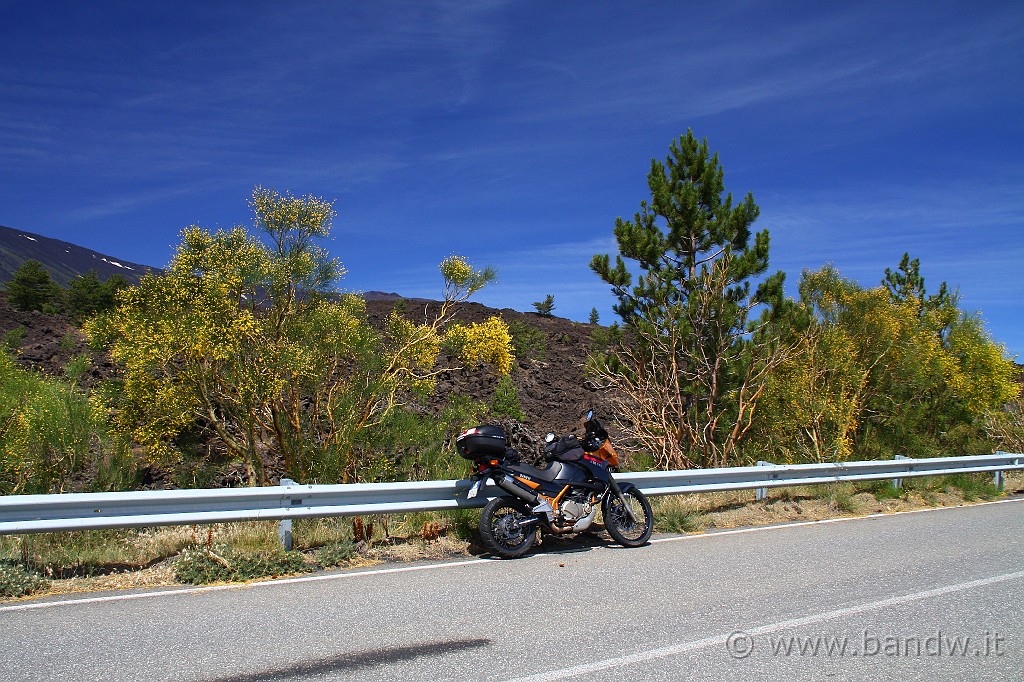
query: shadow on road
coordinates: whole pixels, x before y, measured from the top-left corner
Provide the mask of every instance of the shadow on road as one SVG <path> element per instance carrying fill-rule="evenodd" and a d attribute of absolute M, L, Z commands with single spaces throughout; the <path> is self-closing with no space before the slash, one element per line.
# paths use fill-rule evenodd
<path fill-rule="evenodd" d="M 459 651 L 489 646 L 492 640 L 480 638 L 472 639 L 444 641 L 383 648 L 343 654 L 331 657 L 298 662 L 288 666 L 260 671 L 213 678 L 209 678 L 206 682 L 272 682 L 321 675 L 341 671 L 350 671 L 392 663 L 412 660 L 426 656 L 436 656 Z"/>
<path fill-rule="evenodd" d="M 542 542 L 538 543 L 530 552 L 525 555 L 527 557 L 539 554 L 548 555 L 554 555 L 586 552 L 596 548 L 604 548 L 617 550 L 628 549 L 612 540 L 599 524 L 595 524 L 594 532 L 586 532 L 576 535 L 559 535 L 551 533 L 542 534 Z M 487 551 L 478 540 L 471 546 L 470 551 L 473 555 L 485 558 L 496 558 Z"/>

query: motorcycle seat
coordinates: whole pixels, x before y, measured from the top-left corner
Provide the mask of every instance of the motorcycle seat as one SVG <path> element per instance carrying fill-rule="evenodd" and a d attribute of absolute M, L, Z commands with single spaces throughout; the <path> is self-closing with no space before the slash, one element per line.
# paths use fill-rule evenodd
<path fill-rule="evenodd" d="M 552 461 L 546 469 L 541 469 L 525 464 L 517 464 L 509 465 L 508 468 L 513 471 L 528 475 L 546 482 L 552 482 L 558 477 L 562 470 L 564 464 L 557 461 Z"/>

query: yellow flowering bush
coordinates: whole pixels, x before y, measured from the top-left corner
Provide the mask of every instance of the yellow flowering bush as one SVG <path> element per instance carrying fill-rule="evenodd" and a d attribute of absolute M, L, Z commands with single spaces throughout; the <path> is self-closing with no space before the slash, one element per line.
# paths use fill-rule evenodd
<path fill-rule="evenodd" d="M 750 439 L 757 456 L 789 461 L 816 461 L 887 457 L 897 454 L 919 455 L 960 454 L 956 448 L 981 448 L 982 429 L 1000 421 L 991 417 L 1018 393 L 1012 366 L 1001 346 L 991 341 L 978 319 L 958 312 L 953 298 L 930 298 L 926 306 L 919 295 L 895 296 L 883 286 L 867 289 L 840 277 L 835 268 L 827 267 L 815 272 L 805 272 L 800 285 L 802 302 L 813 315 L 802 336 L 805 351 L 784 362 L 770 378 L 759 408 L 757 433 Z"/>
<path fill-rule="evenodd" d="M 365 302 L 359 296 L 335 294 L 333 287 L 345 269 L 314 241 L 329 234 L 334 211 L 331 203 L 316 197 L 296 197 L 257 187 L 250 202 L 257 227 L 269 238 L 266 244 L 241 227 L 213 232 L 194 226 L 183 230 L 181 243 L 165 274 L 146 276 L 139 285 L 123 292 L 115 310 L 90 322 L 86 329 L 95 343 L 105 344 L 124 370 L 123 390 L 113 417 L 120 428 L 145 447 L 151 461 L 170 466 L 203 454 L 183 450 L 181 435 L 191 430 L 213 432 L 232 457 L 244 463 L 251 483 L 266 483 L 265 462 L 279 459 L 290 476 L 307 483 L 358 480 L 366 466 L 356 451 L 357 443 L 402 405 L 434 387 L 442 330 L 450 321 L 454 305 L 495 278 L 492 269 L 475 270 L 464 257 L 452 256 L 440 264 L 447 294 L 436 319 L 418 325 L 397 314 L 390 315 L 380 333 L 368 325 Z M 506 373 L 512 368 L 508 330 L 498 319 L 470 332 L 465 348 L 474 361 L 490 362 Z"/>
<path fill-rule="evenodd" d="M 456 350 L 463 361 L 470 364 L 483 363 L 490 363 L 500 375 L 510 374 L 515 358 L 511 335 L 507 325 L 500 317 L 491 317 L 483 323 L 475 323 L 468 325 L 454 325 L 446 332 L 446 341 Z"/>

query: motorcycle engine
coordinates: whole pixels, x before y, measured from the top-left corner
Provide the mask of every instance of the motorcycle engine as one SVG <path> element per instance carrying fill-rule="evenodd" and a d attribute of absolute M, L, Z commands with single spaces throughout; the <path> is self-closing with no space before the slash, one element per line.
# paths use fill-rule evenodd
<path fill-rule="evenodd" d="M 589 502 L 581 502 L 572 500 L 562 501 L 559 510 L 565 522 L 571 523 L 588 515 L 591 511 L 593 507 Z"/>
<path fill-rule="evenodd" d="M 580 489 L 572 489 L 559 506 L 559 510 L 561 517 L 561 523 L 571 525 L 577 521 L 590 515 L 593 510 L 593 506 L 591 503 L 591 492 Z"/>

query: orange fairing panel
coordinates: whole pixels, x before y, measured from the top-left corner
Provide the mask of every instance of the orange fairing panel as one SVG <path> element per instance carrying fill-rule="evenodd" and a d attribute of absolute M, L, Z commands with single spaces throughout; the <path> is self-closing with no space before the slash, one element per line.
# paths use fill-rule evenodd
<path fill-rule="evenodd" d="M 532 489 L 540 488 L 540 483 L 534 482 L 518 476 L 516 476 L 515 479 Z"/>
<path fill-rule="evenodd" d="M 607 461 L 612 466 L 618 466 L 619 460 L 617 453 L 611 444 L 610 440 L 605 440 L 601 447 L 594 453 Z"/>

